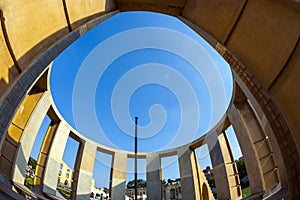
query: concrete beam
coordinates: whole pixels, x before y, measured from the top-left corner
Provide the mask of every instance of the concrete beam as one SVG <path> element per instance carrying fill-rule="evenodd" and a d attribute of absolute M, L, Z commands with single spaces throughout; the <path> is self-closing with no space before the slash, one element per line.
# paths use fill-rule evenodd
<path fill-rule="evenodd" d="M 157 200 L 162 199 L 162 195 L 161 172 L 161 164 L 159 154 L 151 153 L 153 154 L 147 154 L 146 161 L 146 167 L 147 175 L 146 173 L 147 185 L 147 199 L 150 200 Z"/>

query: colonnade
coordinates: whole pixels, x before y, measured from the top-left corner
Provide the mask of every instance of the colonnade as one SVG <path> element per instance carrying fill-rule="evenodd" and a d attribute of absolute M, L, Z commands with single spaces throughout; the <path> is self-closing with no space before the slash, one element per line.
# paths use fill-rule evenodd
<path fill-rule="evenodd" d="M 195 155 L 195 149 L 205 144 L 208 146 L 213 167 L 218 199 L 240 199 L 242 194 L 237 168 L 225 130 L 231 124 L 241 145 L 241 149 L 245 160 L 252 194 L 263 196 L 267 190 L 271 194 L 273 189 L 280 183 L 283 187 L 286 183 L 286 177 L 281 161 L 276 159 L 280 158 L 272 148 L 274 141 L 270 141 L 273 136 L 262 127 L 262 123 L 248 99 L 238 86 L 231 105 L 222 123 L 215 129 L 211 131 L 193 143 L 167 151 L 148 153 L 139 153 L 139 157 L 146 159 L 147 194 L 149 199 L 162 199 L 162 179 L 161 158 L 176 155 L 178 159 L 180 175 L 182 199 L 205 199 L 214 199 L 211 191 L 202 188 L 210 188 Z M 38 93 L 38 99 L 27 114 L 21 114 L 21 108 L 24 110 L 31 95 L 35 95 L 36 85 L 23 101 L 8 130 L 13 129 L 21 120 L 25 121 L 23 131 L 12 131 L 7 134 L 2 146 L 2 152 L 1 157 L 9 157 L 13 150 L 7 152 L 7 147 L 10 143 L 11 138 L 20 139 L 15 144 L 14 155 L 10 165 L 5 166 L 12 169 L 2 172 L 6 176 L 11 178 L 13 184 L 23 184 L 26 176 L 26 168 L 32 147 L 42 122 L 47 114 L 51 120 L 39 154 L 34 182 L 35 188 L 39 189 L 48 198 L 55 196 L 56 192 L 59 168 L 67 142 L 69 136 L 79 143 L 73 175 L 71 199 L 85 199 L 89 198 L 95 159 L 97 150 L 112 155 L 110 189 L 111 199 L 124 199 L 126 183 L 126 165 L 128 157 L 133 157 L 133 153 L 104 147 L 83 137 L 57 116 L 54 110 L 50 92 L 46 90 Z M 19 133 L 18 138 L 15 133 Z"/>
<path fill-rule="evenodd" d="M 291 182 L 291 175 L 287 174 L 286 166 L 292 166 L 295 161 L 286 159 L 282 156 L 283 148 L 278 142 L 281 136 L 276 127 L 288 132 L 281 113 L 273 104 L 272 100 L 247 69 L 226 47 L 222 45 L 199 29 L 198 33 L 208 40 L 213 47 L 228 61 L 234 71 L 235 93 L 233 100 L 222 122 L 216 127 L 204 136 L 189 144 L 164 152 L 142 153 L 138 155 L 146 159 L 146 170 L 148 199 L 162 199 L 161 170 L 161 158 L 170 155 L 178 155 L 182 195 L 183 199 L 214 199 L 195 155 L 195 149 L 205 144 L 209 147 L 215 177 L 218 199 L 241 199 L 241 188 L 237 170 L 225 130 L 231 125 L 233 126 L 245 160 L 252 194 L 254 198 L 270 198 L 279 192 L 282 198 L 288 195 L 288 187 Z M 55 194 L 59 168 L 68 137 L 72 138 L 79 142 L 79 147 L 74 168 L 71 199 L 85 199 L 89 197 L 96 152 L 103 151 L 112 155 L 110 189 L 111 199 L 124 199 L 126 178 L 126 161 L 128 157 L 132 157 L 132 152 L 128 152 L 107 148 L 85 138 L 79 133 L 75 131 L 55 113 L 49 91 L 47 87 L 47 71 L 52 60 L 66 47 L 86 31 L 117 12 L 113 12 L 100 19 L 96 19 L 85 26 L 70 33 L 53 46 L 19 78 L 2 101 L 0 106 L 1 116 L 1 129 L 0 182 L 16 191 L 16 186 L 24 183 L 25 171 L 33 144 L 42 121 L 47 114 L 51 120 L 38 159 L 36 175 L 34 183 L 38 193 L 44 198 L 55 199 Z M 180 17 L 184 22 L 192 23 Z M 1 194 L 5 200 L 7 194 Z M 294 188 L 289 188 L 292 193 Z"/>

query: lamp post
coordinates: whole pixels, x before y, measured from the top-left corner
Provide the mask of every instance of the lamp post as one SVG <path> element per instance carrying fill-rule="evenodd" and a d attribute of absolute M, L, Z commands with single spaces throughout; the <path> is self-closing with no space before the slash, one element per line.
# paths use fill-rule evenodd
<path fill-rule="evenodd" d="M 138 117 L 135 117 L 135 173 L 134 177 L 135 191 L 135 200 L 137 200 L 137 131 Z"/>

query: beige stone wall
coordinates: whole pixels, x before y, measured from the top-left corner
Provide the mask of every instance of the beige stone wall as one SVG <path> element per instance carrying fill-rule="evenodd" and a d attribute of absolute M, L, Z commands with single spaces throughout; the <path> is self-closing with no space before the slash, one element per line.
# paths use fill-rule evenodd
<path fill-rule="evenodd" d="M 19 142 L 27 122 L 33 110 L 41 97 L 43 93 L 35 93 L 37 94 L 28 95 L 24 100 L 17 111 L 17 112 L 12 121 L 12 123 L 9 127 L 4 141 L 2 146 L 0 160 L 0 170 L 5 173 L 5 175 L 9 178 L 11 175 L 15 154 L 17 150 Z"/>
<path fill-rule="evenodd" d="M 6 45 L 2 30 L 2 27 L 0 27 L 0 53 L 0 78 L 0 100 L 1 98 L 1 97 L 8 87 L 8 85 L 14 81 L 15 81 L 16 78 L 18 74 L 18 72 L 17 70 L 13 68 L 13 61 L 10 55 Z"/>
<path fill-rule="evenodd" d="M 251 0 L 253 1 L 248 1 L 243 12 L 240 17 L 226 45 L 237 56 L 247 65 L 262 82 L 266 88 L 269 88 L 272 83 L 284 66 L 297 42 L 300 32 L 300 17 L 299 12 L 281 4 L 277 4 L 272 1 Z"/>
<path fill-rule="evenodd" d="M 239 15 L 242 10 L 246 0 L 187 0 L 182 15 L 183 16 L 202 28 L 215 38 L 222 43 L 225 42 L 233 27 Z"/>
<path fill-rule="evenodd" d="M 130 11 L 146 11 L 157 12 L 167 14 L 172 16 L 176 16 L 180 14 L 185 4 L 185 0 L 137 0 L 115 0 L 118 8 L 121 12 Z"/>
<path fill-rule="evenodd" d="M 269 123 L 273 133 L 271 137 L 275 136 L 280 149 L 280 152 L 273 151 L 275 157 L 281 154 L 285 166 L 290 193 L 292 199 L 300 195 L 299 191 L 295 187 L 297 183 L 300 178 L 297 174 L 299 174 L 299 168 L 294 166 L 299 166 L 300 163 L 299 158 L 299 153 L 298 149 L 299 147 L 294 139 L 294 135 L 289 128 L 285 121 L 284 117 L 268 92 L 257 79 L 238 58 L 233 55 L 228 49 L 220 44 L 216 45 L 216 49 L 225 59 L 229 63 L 236 74 L 236 81 L 242 89 L 245 94 L 250 102 L 258 104 L 261 110 L 265 116 L 262 120 L 261 124 L 265 129 L 268 123 Z M 270 183 L 275 182 L 277 178 L 273 179 L 276 176 L 273 176 L 272 181 L 270 178 Z M 246 120 L 247 126 L 251 124 L 251 120 Z M 280 176 L 285 179 L 285 175 L 281 174 Z M 240 113 L 245 114 L 245 109 Z M 239 101 L 244 101 L 242 97 Z M 247 151 L 248 155 L 252 154 Z M 252 117 L 253 121 L 256 117 Z M 265 169 L 261 169 L 260 172 L 261 172 Z M 255 154 L 254 154 L 257 158 L 259 157 Z M 270 164 L 274 166 L 274 163 Z M 282 162 L 277 159 L 280 163 Z M 267 167 L 270 166 L 266 164 Z"/>
<path fill-rule="evenodd" d="M 71 23 L 79 22 L 73 26 L 74 28 L 96 17 L 95 14 L 99 13 L 98 17 L 105 12 L 115 10 L 115 6 L 114 1 L 108 0 L 95 0 L 85 1 L 81 0 L 73 1 L 66 1 L 69 10 L 68 14 L 64 12 L 63 0 L 42 0 L 44 1 L 34 0 L 31 1 L 25 0 L 12 1 L 8 0 L 2 0 L 0 3 L 0 8 L 3 13 L 4 19 L 4 24 L 6 28 L 7 36 L 15 57 L 22 70 L 26 69 L 44 53 L 51 46 L 68 33 L 68 24 L 66 18 L 66 14 L 70 16 Z M 12 85 L 18 76 L 18 72 L 13 66 L 14 64 L 6 45 L 2 28 L 0 27 L 0 81 L 0 95 L 2 96 L 7 89 Z M 82 22 L 79 21 L 90 16 L 93 16 Z"/>
<path fill-rule="evenodd" d="M 66 25 L 66 21 L 62 4 L 62 1 L 58 0 L 45 0 L 41 1 L 35 0 L 30 1 L 26 0 L 12 1 L 4 0 L 6 3 L 2 8 L 5 19 L 5 21 L 7 32 L 12 48 L 14 51 L 17 60 L 19 60 L 27 53 L 33 49 L 37 45 L 44 40 L 59 30 L 63 29 Z M 21 62 L 19 61 L 22 69 L 26 68 L 30 62 L 31 59 L 36 56 L 33 54 L 39 53 L 39 49 L 34 50 L 31 54 L 27 59 L 23 58 Z M 53 43 L 55 38 L 51 39 L 53 40 L 47 41 Z"/>
<path fill-rule="evenodd" d="M 291 0 L 284 4 L 284 1 L 260 0 L 247 1 L 243 0 L 225 1 L 209 0 L 186 0 L 185 5 L 178 1 L 174 2 L 154 3 L 149 6 L 149 2 L 145 1 L 128 8 L 146 10 L 156 6 L 162 12 L 166 12 L 166 8 L 182 8 L 180 14 L 209 33 L 235 53 L 250 69 L 270 92 L 274 95 L 294 131 L 300 132 L 300 120 L 299 113 L 293 110 L 300 110 L 300 106 L 298 102 L 299 93 L 292 92 L 299 90 L 296 77 L 299 73 L 296 67 L 299 60 L 299 51 L 295 50 L 298 42 L 300 27 L 299 5 Z M 67 13 L 65 13 L 63 4 L 61 0 L 29 1 L 11 1 L 5 0 L 0 2 L 0 8 L 3 12 L 8 38 L 14 53 L 23 70 L 39 56 L 59 38 L 67 34 L 67 25 L 66 14 L 69 16 L 73 28 L 77 27 L 82 19 L 89 19 L 104 12 L 115 9 L 116 5 L 125 7 L 126 0 L 119 0 L 115 6 L 114 1 L 103 0 L 99 1 L 85 1 L 79 0 L 75 1 L 66 0 Z M 0 95 L 4 93 L 15 80 L 18 75 L 6 46 L 1 27 L 0 42 L 1 53 L 0 58 Z M 299 144 L 299 134 L 295 134 Z"/>
<path fill-rule="evenodd" d="M 161 0 L 157 1 L 143 0 L 116 0 L 116 5 L 114 0 L 45 0 L 41 1 L 35 0 L 20 0 L 16 1 L 2 0 L 0 4 L 0 8 L 5 18 L 1 18 L 0 37 L 0 120 L 1 142 L 0 171 L 9 178 L 17 146 L 28 118 L 42 93 L 38 92 L 29 94 L 18 107 L 29 87 L 22 88 L 23 84 L 30 80 L 29 75 L 38 74 L 43 71 L 35 67 L 31 73 L 24 74 L 31 64 L 43 55 L 42 62 L 38 64 L 42 69 L 46 68 L 45 63 L 57 55 L 52 52 L 44 53 L 53 45 L 59 41 L 71 31 L 72 36 L 70 41 L 61 42 L 67 46 L 71 40 L 80 37 L 74 29 L 87 22 L 107 12 L 118 8 L 122 11 L 133 10 L 140 10 L 155 11 L 175 15 L 181 15 L 208 33 L 221 43 L 216 48 L 229 63 L 239 77 L 239 84 L 244 84 L 253 95 L 262 109 L 278 141 L 287 171 L 291 197 L 299 197 L 300 194 L 296 187 L 300 179 L 298 168 L 299 164 L 300 128 L 300 104 L 298 100 L 300 96 L 300 81 L 299 77 L 300 51 L 299 39 L 300 31 L 300 3 L 294 0 L 185 0 Z M 13 54 L 23 71 L 20 76 L 13 63 Z M 12 52 L 8 50 L 4 36 L 7 32 L 6 39 L 12 47 Z M 63 44 L 54 51 L 60 51 L 65 47 Z M 81 166 L 85 169 L 90 170 L 90 167 Z M 14 90 L 8 93 L 13 85 Z M 66 16 L 70 19 L 69 25 Z M 67 3 L 65 8 L 63 2 Z M 23 77 L 22 81 L 17 80 Z M 296 140 L 298 145 L 294 145 Z M 188 181 L 192 181 L 191 177 Z"/>
<path fill-rule="evenodd" d="M 300 145 L 300 105 L 298 100 L 300 96 L 299 92 L 294 92 L 300 90 L 299 79 L 295 78 L 300 76 L 300 71 L 295 67 L 299 65 L 300 52 L 299 47 L 300 21 L 299 2 L 298 4 L 291 0 L 286 1 L 260 0 L 253 0 L 249 1 L 241 0 L 228 0 L 224 1 L 214 0 L 187 0 L 182 16 L 186 18 L 206 31 L 233 52 L 254 74 L 263 85 L 274 97 L 292 128 L 298 141 L 298 145 Z"/>
<path fill-rule="evenodd" d="M 92 15 L 95 15 L 100 14 L 114 9 L 115 5 L 114 6 L 114 1 L 108 0 L 91 0 L 87 1 L 83 0 L 66 0 L 66 4 L 70 21 L 71 24 L 73 29 L 93 18 L 96 17 Z M 92 18 L 88 16 L 93 16 Z"/>
<path fill-rule="evenodd" d="M 280 108 L 284 113 L 291 127 L 295 132 L 295 137 L 300 147 L 300 100 L 299 102 L 300 96 L 299 88 L 300 84 L 300 77 L 299 79 L 300 73 L 300 44 L 298 39 L 297 47 L 294 50 L 294 51 L 287 63 L 285 68 L 280 75 L 273 86 L 270 90 L 271 93 L 274 97 L 278 104 Z"/>

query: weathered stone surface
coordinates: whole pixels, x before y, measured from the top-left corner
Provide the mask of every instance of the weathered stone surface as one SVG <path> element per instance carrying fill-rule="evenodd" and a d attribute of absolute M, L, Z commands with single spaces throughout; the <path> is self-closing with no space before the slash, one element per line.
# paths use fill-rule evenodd
<path fill-rule="evenodd" d="M 0 43 L 0 101 L 0 125 L 1 141 L 3 142 L 7 130 L 20 102 L 23 98 L 19 86 L 23 88 L 23 94 L 31 85 L 31 74 L 35 80 L 47 68 L 49 63 L 65 48 L 90 28 L 77 29 L 70 33 L 69 37 L 66 19 L 66 15 L 70 16 L 73 29 L 109 11 L 117 9 L 124 11 L 143 10 L 160 12 L 176 16 L 181 14 L 188 20 L 192 22 L 214 37 L 226 46 L 217 45 L 217 49 L 229 63 L 236 74 L 236 81 L 242 88 L 245 93 L 247 88 L 259 104 L 266 118 L 264 123 L 268 121 L 279 147 L 273 151 L 280 151 L 283 156 L 284 164 L 286 168 L 290 199 L 300 199 L 300 193 L 298 189 L 300 181 L 300 158 L 299 154 L 300 138 L 299 134 L 300 130 L 299 103 L 299 88 L 298 79 L 300 72 L 297 67 L 300 59 L 299 52 L 300 3 L 294 0 L 261 1 L 257 0 L 249 1 L 242 0 L 226 1 L 219 3 L 215 1 L 203 0 L 154 1 L 146 0 L 89 1 L 85 2 L 80 0 L 66 1 L 69 12 L 64 10 L 62 2 L 49 0 L 41 1 L 14 1 L 2 0 L 0 4 L 0 8 L 5 16 L 2 20 L 7 30 L 7 35 L 13 51 L 24 73 L 29 68 L 30 74 L 18 74 L 14 68 L 10 53 L 4 40 L 4 31 L 1 26 Z M 9 176 L 11 168 L 2 163 L 9 162 L 1 157 L 1 170 Z M 22 130 L 27 122 L 27 118 L 23 116 L 23 120 L 15 122 Z M 266 175 L 270 174 L 269 163 L 264 171 Z M 255 135 L 254 141 L 258 141 L 260 135 Z M 51 52 L 44 53 L 53 45 Z M 236 56 L 227 50 L 227 47 L 233 51 Z M 183 174 L 189 174 L 183 168 Z M 33 98 L 29 101 L 39 100 L 37 98 Z M 275 180 L 273 175 L 269 180 Z M 29 109 L 27 115 L 33 111 Z M 217 156 L 214 160 L 221 160 Z"/>
<path fill-rule="evenodd" d="M 14 162 L 14 166 L 12 178 L 13 181 L 22 184 L 24 183 L 26 173 L 26 169 L 29 158 L 34 142 L 39 130 L 42 123 L 50 106 L 50 96 L 49 92 L 45 92 L 44 94 L 36 106 L 29 119 L 27 124 L 24 129 L 19 145 Z M 42 177 L 42 174 L 41 176 L 38 177 Z"/>
<path fill-rule="evenodd" d="M 162 192 L 161 190 L 162 186 L 161 181 L 161 172 L 160 159 L 159 154 L 148 154 L 146 158 L 146 169 L 147 189 L 147 199 L 152 200 L 161 199 Z"/>
<path fill-rule="evenodd" d="M 126 171 L 127 159 L 127 155 L 125 154 L 119 153 L 115 153 L 113 156 L 112 172 L 111 189 L 112 189 L 111 196 L 112 199 L 124 199 L 125 197 L 126 177 Z"/>

